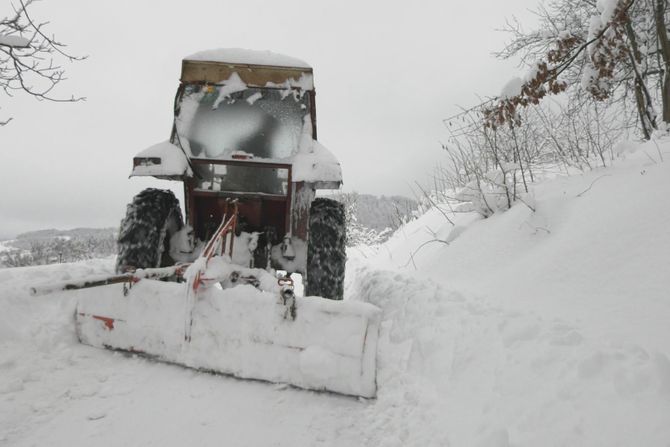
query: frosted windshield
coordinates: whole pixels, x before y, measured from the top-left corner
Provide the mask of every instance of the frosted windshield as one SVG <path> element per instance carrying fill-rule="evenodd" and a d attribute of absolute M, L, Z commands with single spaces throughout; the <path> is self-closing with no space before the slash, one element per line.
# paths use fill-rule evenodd
<path fill-rule="evenodd" d="M 187 86 L 181 101 L 177 124 L 177 128 L 182 145 L 196 158 L 222 159 L 230 158 L 235 153 L 251 154 L 256 158 L 265 158 L 280 159 L 290 156 L 297 151 L 303 126 L 303 118 L 308 112 L 308 96 L 300 94 L 294 90 L 249 88 L 220 97 L 220 86 Z M 183 141 L 187 140 L 188 144 L 184 146 Z"/>
<path fill-rule="evenodd" d="M 194 164 L 198 178 L 195 190 L 204 191 L 248 192 L 283 195 L 287 195 L 288 187 L 288 168 L 253 166 L 231 166 L 219 164 Z"/>

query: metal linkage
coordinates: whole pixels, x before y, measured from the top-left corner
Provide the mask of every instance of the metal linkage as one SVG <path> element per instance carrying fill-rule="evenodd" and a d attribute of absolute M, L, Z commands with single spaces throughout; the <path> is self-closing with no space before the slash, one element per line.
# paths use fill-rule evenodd
<path fill-rule="evenodd" d="M 224 216 L 219 227 L 208 242 L 200 256 L 194 263 L 198 269 L 194 275 L 190 275 L 187 279 L 187 293 L 185 307 L 185 319 L 184 340 L 187 344 L 191 339 L 191 333 L 193 322 L 193 311 L 199 289 L 203 283 L 202 276 L 206 270 L 209 262 L 216 253 L 225 253 L 226 238 L 230 235 L 229 242 L 229 254 L 232 258 L 234 238 L 234 233 L 236 228 L 238 217 L 238 199 L 225 201 Z M 232 209 L 229 218 L 228 215 L 230 204 Z"/>
<path fill-rule="evenodd" d="M 140 269 L 120 275 L 91 277 L 77 281 L 66 281 L 50 284 L 35 286 L 29 289 L 31 296 L 39 296 L 62 291 L 75 290 L 115 284 L 123 283 L 129 286 L 143 279 L 161 279 L 175 276 L 182 277 L 185 271 L 191 264 L 186 263 L 168 267 L 158 268 Z"/>
<path fill-rule="evenodd" d="M 224 216 L 221 223 L 216 231 L 205 247 L 199 258 L 195 263 L 201 266 L 200 270 L 196 273 L 193 282 L 191 286 L 195 292 L 198 290 L 202 283 L 201 277 L 209 262 L 216 253 L 220 254 L 225 252 L 226 239 L 228 235 L 232 235 L 229 239 L 229 254 L 232 259 L 234 239 L 234 233 L 236 228 L 238 217 L 238 200 L 225 201 Z M 233 206 L 230 217 L 227 220 L 229 204 Z"/>

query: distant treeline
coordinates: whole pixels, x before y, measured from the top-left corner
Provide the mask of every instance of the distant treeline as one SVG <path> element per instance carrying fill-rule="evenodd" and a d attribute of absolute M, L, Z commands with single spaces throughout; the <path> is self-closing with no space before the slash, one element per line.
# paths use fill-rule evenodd
<path fill-rule="evenodd" d="M 332 197 L 345 204 L 347 227 L 347 245 L 351 246 L 360 245 L 375 245 L 386 241 L 401 225 L 414 217 L 419 207 L 419 203 L 415 200 L 400 196 L 376 196 L 354 192 L 336 194 Z"/>
<path fill-rule="evenodd" d="M 0 267 L 16 267 L 57 263 L 72 262 L 115 255 L 117 251 L 117 240 L 118 230 L 114 228 L 93 229 L 88 227 L 69 230 L 60 230 L 52 229 L 29 232 L 21 234 L 14 239 L 0 242 L 0 263 Z M 385 241 L 400 225 L 414 217 L 419 205 L 417 201 L 399 196 L 377 196 L 355 193 L 338 193 L 332 197 L 345 204 L 347 221 L 348 245 L 374 245 Z"/>
<path fill-rule="evenodd" d="M 115 254 L 117 250 L 116 246 L 117 232 L 114 228 L 96 229 L 81 228 L 72 230 L 43 230 L 21 234 L 13 240 L 2 242 L 5 250 L 0 253 L 0 267 L 15 267 L 79 261 L 89 259 L 105 257 Z"/>

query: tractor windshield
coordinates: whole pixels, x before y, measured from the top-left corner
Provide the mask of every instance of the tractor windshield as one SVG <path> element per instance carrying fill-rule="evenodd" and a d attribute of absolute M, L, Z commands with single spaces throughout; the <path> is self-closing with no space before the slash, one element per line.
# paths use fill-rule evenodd
<path fill-rule="evenodd" d="M 228 159 L 240 156 L 268 159 L 280 159 L 291 156 L 297 151 L 302 131 L 304 117 L 309 113 L 308 96 L 299 90 L 248 88 L 231 92 L 224 86 L 209 86 L 187 85 L 180 102 L 176 122 L 177 131 L 181 145 L 190 153 L 191 157 L 211 159 Z"/>
<path fill-rule="evenodd" d="M 199 191 L 224 192 L 236 192 L 243 193 L 247 192 L 278 195 L 287 195 L 288 190 L 289 168 L 275 165 L 263 166 L 227 165 L 223 164 L 203 163 L 199 162 L 193 165 L 198 178 L 195 189 Z"/>

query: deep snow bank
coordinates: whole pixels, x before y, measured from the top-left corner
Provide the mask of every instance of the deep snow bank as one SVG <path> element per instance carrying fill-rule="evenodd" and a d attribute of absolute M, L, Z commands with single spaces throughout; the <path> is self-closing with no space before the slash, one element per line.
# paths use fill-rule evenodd
<path fill-rule="evenodd" d="M 352 261 L 360 264 L 353 281 L 354 295 L 384 308 L 380 355 L 379 400 L 369 408 L 361 437 L 370 445 L 487 445 L 498 446 L 575 445 L 666 445 L 670 437 L 670 314 L 670 180 L 670 163 L 661 163 L 653 141 L 613 167 L 570 178 L 557 178 L 535 186 L 536 212 L 521 203 L 505 213 L 483 220 L 472 214 L 457 214 L 453 228 L 436 209 L 398 231 L 375 255 L 352 251 Z M 666 140 L 658 145 L 666 160 L 670 160 L 670 143 Z"/>

